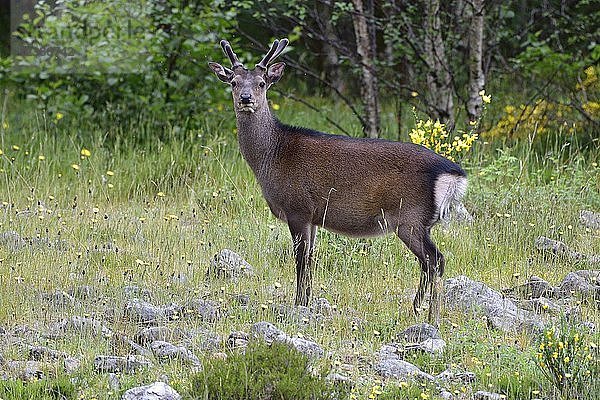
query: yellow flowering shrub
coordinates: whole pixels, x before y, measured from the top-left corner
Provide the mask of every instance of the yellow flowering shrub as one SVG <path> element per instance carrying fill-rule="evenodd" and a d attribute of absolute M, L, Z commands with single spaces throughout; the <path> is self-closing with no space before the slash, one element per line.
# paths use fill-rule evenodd
<path fill-rule="evenodd" d="M 512 139 L 523 139 L 535 136 L 539 137 L 551 131 L 566 131 L 572 134 L 584 127 L 587 122 L 576 109 L 568 105 L 538 99 L 531 104 L 522 104 L 517 106 L 509 105 L 505 106 L 504 113 L 498 122 L 482 135 L 489 139 L 507 138 Z M 600 81 L 598 77 L 598 67 L 590 66 L 584 70 L 581 82 L 576 85 L 578 96 L 581 100 L 581 107 L 588 117 L 596 121 L 600 119 Z"/>
<path fill-rule="evenodd" d="M 461 135 L 456 135 L 451 138 L 446 128 L 445 124 L 441 123 L 437 119 L 434 123 L 431 119 L 425 121 L 417 119 L 416 124 L 409 134 L 412 143 L 419 144 L 430 149 L 439 154 L 444 156 L 453 161 L 467 153 L 479 136 L 475 133 L 464 133 Z"/>

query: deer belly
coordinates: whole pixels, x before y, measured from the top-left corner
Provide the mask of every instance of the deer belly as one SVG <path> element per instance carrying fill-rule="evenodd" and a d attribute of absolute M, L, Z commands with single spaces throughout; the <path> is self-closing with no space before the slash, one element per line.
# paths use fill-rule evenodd
<path fill-rule="evenodd" d="M 395 221 L 391 221 L 382 214 L 374 216 L 361 215 L 361 213 L 343 212 L 333 212 L 323 214 L 323 216 L 312 223 L 330 231 L 352 237 L 371 237 L 384 235 L 395 231 L 397 225 Z"/>

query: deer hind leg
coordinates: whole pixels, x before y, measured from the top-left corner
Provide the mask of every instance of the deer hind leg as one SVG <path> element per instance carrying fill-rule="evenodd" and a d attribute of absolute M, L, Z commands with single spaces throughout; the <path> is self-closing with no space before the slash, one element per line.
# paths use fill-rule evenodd
<path fill-rule="evenodd" d="M 308 306 L 311 293 L 312 277 L 312 255 L 314 243 L 314 237 L 316 233 L 316 227 L 309 223 L 291 220 L 288 219 L 288 226 L 292 237 L 296 268 L 297 282 L 295 304 L 297 305 Z"/>
<path fill-rule="evenodd" d="M 443 273 L 445 264 L 444 258 L 430 238 L 428 228 L 420 232 L 414 230 L 409 233 L 399 230 L 397 234 L 418 259 L 421 270 L 419 286 L 413 302 L 413 309 L 416 315 L 419 313 L 424 297 L 429 288 L 430 300 L 430 304 L 428 318 L 429 322 L 438 326 L 441 306 L 442 282 L 441 277 Z"/>

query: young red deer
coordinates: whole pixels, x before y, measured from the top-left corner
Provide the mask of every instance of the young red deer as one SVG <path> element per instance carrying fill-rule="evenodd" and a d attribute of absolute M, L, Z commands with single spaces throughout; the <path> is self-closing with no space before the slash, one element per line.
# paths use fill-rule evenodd
<path fill-rule="evenodd" d="M 293 240 L 297 279 L 296 305 L 308 305 L 311 289 L 311 263 L 317 227 L 354 237 L 368 237 L 394 232 L 418 258 L 421 269 L 420 283 L 413 303 L 414 311 L 418 312 L 427 289 L 430 288 L 429 320 L 436 324 L 439 318 L 441 279 L 445 266 L 444 258 L 430 238 L 431 227 L 441 219 L 446 218 L 452 205 L 458 202 L 466 191 L 467 183 L 466 175 L 460 166 L 424 147 L 413 144 L 374 139 L 361 139 L 323 133 L 305 128 L 285 125 L 275 118 L 269 109 L 266 93 L 270 86 L 281 79 L 285 64 L 280 62 L 269 65 L 286 47 L 288 39 L 273 42 L 269 51 L 252 71 L 244 67 L 226 40 L 219 42 L 232 64 L 231 69 L 210 61 L 210 67 L 220 80 L 231 85 L 241 153 L 252 169 L 262 189 L 263 194 L 273 214 L 287 223 Z"/>

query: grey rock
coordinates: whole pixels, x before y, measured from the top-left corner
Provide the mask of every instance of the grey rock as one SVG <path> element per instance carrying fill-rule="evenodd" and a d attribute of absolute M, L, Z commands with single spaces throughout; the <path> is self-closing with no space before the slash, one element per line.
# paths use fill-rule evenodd
<path fill-rule="evenodd" d="M 446 342 L 442 339 L 436 339 L 430 338 L 418 343 L 406 344 L 404 348 L 407 351 L 412 351 L 416 350 L 432 354 L 436 354 L 439 355 L 443 354 L 444 350 L 446 346 Z"/>
<path fill-rule="evenodd" d="M 171 343 L 164 341 L 155 341 L 151 343 L 151 347 L 152 351 L 157 358 L 164 360 L 172 360 L 176 359 L 190 364 L 194 366 L 200 366 L 201 364 L 200 360 L 189 350 L 183 346 L 176 346 Z"/>
<path fill-rule="evenodd" d="M 63 359 L 63 367 L 65 371 L 67 374 L 71 374 L 75 373 L 79 369 L 81 365 L 81 361 L 79 359 L 72 357 L 67 357 Z"/>
<path fill-rule="evenodd" d="M 110 343 L 114 349 L 126 349 L 127 352 L 131 354 L 133 353 L 145 356 L 151 355 L 150 351 L 143 347 L 139 345 L 127 336 L 123 334 L 118 332 L 114 332 L 110 339 Z"/>
<path fill-rule="evenodd" d="M 248 334 L 242 331 L 234 331 L 230 333 L 226 342 L 227 347 L 232 350 L 240 349 L 244 349 L 248 345 L 250 338 Z"/>
<path fill-rule="evenodd" d="M 475 400 L 501 400 L 506 399 L 506 396 L 504 395 L 499 394 L 490 392 L 482 391 L 476 391 L 478 392 L 474 393 L 473 398 Z"/>
<path fill-rule="evenodd" d="M 437 375 L 436 379 L 446 382 L 458 382 L 467 384 L 471 384 L 476 381 L 476 377 L 475 373 L 466 371 L 455 371 L 451 369 L 446 369 L 446 370 Z"/>
<path fill-rule="evenodd" d="M 136 387 L 128 390 L 122 395 L 122 400 L 180 400 L 181 396 L 171 387 L 165 383 L 160 381 L 146 386 Z"/>
<path fill-rule="evenodd" d="M 139 370 L 148 368 L 152 366 L 152 364 L 146 357 L 138 355 L 132 355 L 124 357 L 114 356 L 100 355 L 95 357 L 94 362 L 94 369 L 99 372 L 117 373 L 119 372 L 132 373 Z"/>
<path fill-rule="evenodd" d="M 51 326 L 48 333 L 45 336 L 52 338 L 60 337 L 68 333 L 70 333 L 100 335 L 106 338 L 110 338 L 113 333 L 111 329 L 106 326 L 103 322 L 92 318 L 79 316 L 73 316 L 63 320 Z"/>
<path fill-rule="evenodd" d="M 220 304 L 215 301 L 204 299 L 196 299 L 191 301 L 187 307 L 186 311 L 186 315 L 190 315 L 190 314 L 198 316 L 202 321 L 209 322 L 214 322 L 220 319 L 225 313 L 221 308 Z"/>
<path fill-rule="evenodd" d="M 250 332 L 251 336 L 256 339 L 261 339 L 268 343 L 278 340 L 283 341 L 287 338 L 287 335 L 281 330 L 271 323 L 263 321 L 255 323 L 251 326 Z"/>
<path fill-rule="evenodd" d="M 454 395 L 450 392 L 446 390 L 441 390 L 439 394 L 439 397 L 444 400 L 450 400 L 454 399 Z"/>
<path fill-rule="evenodd" d="M 121 386 L 119 378 L 115 373 L 109 373 L 108 376 L 108 383 L 110 388 L 114 391 L 119 391 Z"/>
<path fill-rule="evenodd" d="M 42 301 L 43 301 L 55 307 L 66 307 L 73 306 L 76 301 L 74 297 L 68 293 L 62 290 L 57 290 L 47 293 L 41 293 Z"/>
<path fill-rule="evenodd" d="M 287 338 L 284 342 L 288 344 L 299 352 L 305 355 L 310 358 L 321 358 L 324 354 L 324 350 L 315 342 L 306 339 L 300 338 Z M 281 336 L 279 336 L 277 340 L 281 340 Z"/>
<path fill-rule="evenodd" d="M 535 245 L 538 250 L 542 252 L 551 253 L 557 256 L 574 260 L 586 262 L 593 264 L 600 263 L 600 255 L 587 255 L 573 250 L 564 243 L 560 241 L 554 240 L 540 235 L 535 241 Z"/>
<path fill-rule="evenodd" d="M 535 298 L 519 302 L 520 307 L 526 310 L 535 312 L 540 314 L 545 313 L 552 313 L 557 314 L 562 311 L 562 307 L 556 303 L 544 297 Z"/>
<path fill-rule="evenodd" d="M 215 351 L 222 347 L 221 346 L 223 341 L 221 336 L 207 329 L 200 327 L 196 327 L 185 334 L 194 342 L 194 343 L 200 350 L 205 351 Z"/>
<path fill-rule="evenodd" d="M 220 253 L 216 254 L 211 262 L 211 266 L 208 271 L 207 275 L 214 275 L 218 277 L 223 277 L 233 279 L 237 279 L 241 277 L 254 276 L 254 268 L 238 254 L 228 249 L 223 249 Z"/>
<path fill-rule="evenodd" d="M 135 342 L 143 346 L 147 345 L 157 340 L 168 341 L 178 340 L 189 337 L 185 332 L 180 329 L 167 326 L 159 326 L 155 327 L 149 327 L 141 329 L 134 337 Z"/>
<path fill-rule="evenodd" d="M 543 297 L 553 297 L 554 293 L 554 288 L 546 281 L 536 276 L 531 276 L 528 281 L 522 284 L 506 290 L 503 292 L 510 296 L 519 299 L 529 299 Z"/>
<path fill-rule="evenodd" d="M 12 377 L 25 381 L 29 381 L 43 379 L 45 376 L 45 370 L 47 370 L 52 366 L 49 364 L 37 361 L 8 361 L 5 366 L 5 367 L 9 372 Z"/>
<path fill-rule="evenodd" d="M 46 360 L 56 360 L 68 358 L 70 356 L 66 353 L 55 350 L 42 346 L 29 346 L 29 352 L 28 356 L 29 360 L 37 361 Z"/>
<path fill-rule="evenodd" d="M 336 372 L 332 372 L 326 376 L 326 380 L 327 380 L 334 383 L 335 384 L 344 384 L 350 386 L 354 386 L 353 382 L 352 382 L 351 378 L 348 377 L 342 374 Z"/>
<path fill-rule="evenodd" d="M 375 371 L 384 378 L 393 378 L 401 380 L 422 380 L 433 381 L 434 377 L 422 371 L 416 366 L 406 361 L 395 358 L 385 358 L 379 360 L 374 366 Z"/>
<path fill-rule="evenodd" d="M 600 229 L 600 213 L 596 213 L 591 211 L 586 210 L 582 210 L 581 212 L 580 210 L 580 221 L 583 225 L 592 229 Z"/>
<path fill-rule="evenodd" d="M 445 280 L 445 301 L 448 308 L 461 311 L 465 313 L 476 315 L 484 315 L 491 326 L 497 329 L 508 332 L 519 330 L 524 330 L 536 332 L 543 330 L 543 324 L 541 320 L 532 313 L 521 309 L 510 299 L 504 297 L 498 292 L 492 289 L 483 283 L 474 281 L 465 276 L 459 276 Z"/>
<path fill-rule="evenodd" d="M 275 304 L 271 306 L 273 312 L 280 320 L 290 322 L 294 322 L 300 324 L 306 324 L 310 322 L 321 322 L 324 318 L 322 314 L 315 313 L 312 309 L 305 306 L 292 306 L 285 304 Z"/>
<path fill-rule="evenodd" d="M 397 335 L 397 340 L 401 341 L 403 340 L 410 343 L 419 343 L 424 341 L 428 339 L 442 339 L 438 329 L 432 325 L 425 323 L 420 323 L 409 327 Z"/>
<path fill-rule="evenodd" d="M 21 237 L 17 232 L 13 231 L 7 231 L 0 234 L 0 245 L 4 246 L 8 250 L 14 252 L 20 250 L 27 245 L 26 240 Z"/>
<path fill-rule="evenodd" d="M 147 301 L 151 299 L 152 295 L 150 291 L 148 289 L 144 288 L 140 288 L 139 286 L 135 285 L 124 286 L 123 291 L 125 297 L 130 298 L 139 298 L 143 299 Z"/>
<path fill-rule="evenodd" d="M 320 314 L 324 316 L 331 316 L 333 312 L 333 308 L 330 303 L 326 298 L 316 298 L 311 305 L 311 311 L 315 314 Z"/>
<path fill-rule="evenodd" d="M 171 319 L 175 316 L 181 314 L 183 308 L 176 304 L 172 304 L 164 306 L 156 306 L 148 302 L 138 299 L 130 299 L 125 306 L 125 316 L 130 319 L 146 325 L 154 325 L 169 319 Z"/>
<path fill-rule="evenodd" d="M 600 300 L 600 270 L 581 270 L 568 273 L 561 283 L 557 288 L 556 293 L 557 297 L 562 298 L 576 296 L 591 297 Z"/>

